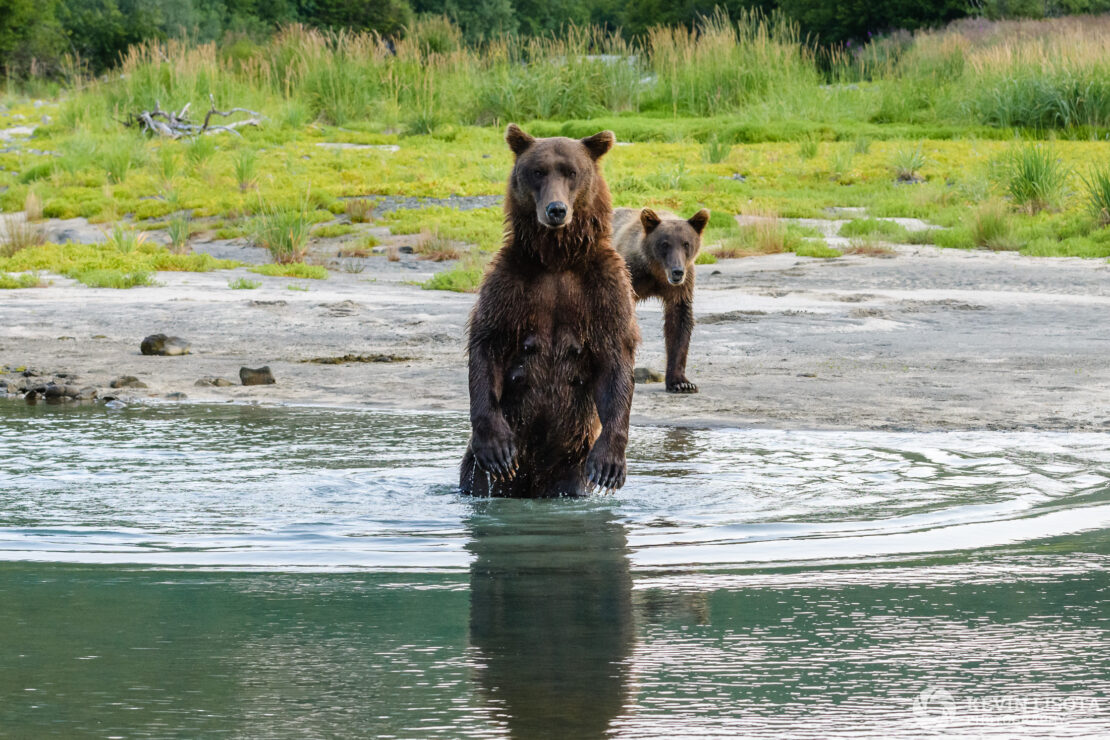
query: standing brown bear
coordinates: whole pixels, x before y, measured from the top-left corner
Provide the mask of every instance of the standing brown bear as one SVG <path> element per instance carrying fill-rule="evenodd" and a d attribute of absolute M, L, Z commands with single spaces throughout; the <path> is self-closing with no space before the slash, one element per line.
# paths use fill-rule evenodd
<path fill-rule="evenodd" d="M 484 278 L 468 327 L 470 411 L 472 435 L 461 466 L 460 489 L 476 495 L 537 497 L 581 494 L 589 486 L 610 490 L 622 487 L 626 474 L 625 452 L 633 387 L 634 353 L 639 340 L 630 278 L 622 260 L 611 244 L 611 201 L 597 161 L 614 145 L 614 135 L 608 130 L 584 139 L 533 138 L 514 124 L 508 127 L 506 140 L 515 157 L 505 200 L 506 239 Z"/>
<path fill-rule="evenodd" d="M 615 210 L 613 224 L 615 246 L 626 261 L 637 301 L 657 296 L 662 300 L 664 311 L 664 335 L 667 358 L 665 378 L 666 390 L 675 393 L 697 393 L 697 386 L 686 378 L 685 372 L 689 345 L 694 324 L 693 299 L 695 276 L 694 263 L 701 244 L 702 233 L 710 217 L 710 212 L 703 208 L 687 221 L 666 211 L 659 213 L 649 208 L 639 211 L 623 208 Z"/>

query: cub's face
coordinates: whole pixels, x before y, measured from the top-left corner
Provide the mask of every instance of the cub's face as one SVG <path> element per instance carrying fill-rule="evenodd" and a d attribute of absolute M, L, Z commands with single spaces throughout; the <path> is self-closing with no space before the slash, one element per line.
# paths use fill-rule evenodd
<path fill-rule="evenodd" d="M 703 209 L 687 220 L 670 218 L 662 219 L 651 209 L 646 208 L 641 211 L 641 222 L 645 235 L 643 248 L 657 274 L 664 278 L 668 283 L 675 286 L 682 285 L 686 280 L 701 245 L 701 235 L 709 219 L 710 211 Z"/>
<path fill-rule="evenodd" d="M 594 192 L 600 177 L 596 162 L 613 146 L 615 138 L 612 132 L 604 131 L 581 140 L 559 137 L 539 139 L 530 136 L 513 123 L 509 125 L 505 138 L 516 158 L 509 185 L 512 196 L 517 203 L 534 203 L 536 218 L 541 225 L 549 229 L 563 229 L 572 222 L 576 206 L 587 201 Z"/>

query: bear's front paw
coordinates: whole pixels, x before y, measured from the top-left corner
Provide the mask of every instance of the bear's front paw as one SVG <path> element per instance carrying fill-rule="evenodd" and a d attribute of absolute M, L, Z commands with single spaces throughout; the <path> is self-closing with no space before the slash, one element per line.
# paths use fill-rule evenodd
<path fill-rule="evenodd" d="M 512 432 L 503 416 L 499 414 L 487 422 L 475 424 L 471 442 L 471 449 L 478 465 L 496 480 L 511 480 L 517 472 L 517 464 L 515 460 L 517 453 L 513 440 Z"/>
<path fill-rule="evenodd" d="M 590 491 L 596 487 L 605 492 L 611 492 L 622 487 L 626 477 L 626 463 L 624 455 L 610 452 L 607 445 L 597 443 L 591 451 L 586 462 L 586 472 Z"/>
<path fill-rule="evenodd" d="M 698 392 L 698 387 L 684 376 L 680 376 L 666 381 L 666 391 L 672 393 L 681 393 L 685 394 Z"/>

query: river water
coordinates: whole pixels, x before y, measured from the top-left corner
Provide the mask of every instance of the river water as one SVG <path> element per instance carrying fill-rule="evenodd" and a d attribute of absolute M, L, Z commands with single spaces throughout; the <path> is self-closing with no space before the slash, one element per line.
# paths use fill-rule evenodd
<path fill-rule="evenodd" d="M 464 416 L 239 406 L 70 407 L 0 403 L 0 737 L 469 738 L 1100 736 L 1110 727 L 1110 576 L 1110 434 L 824 432 L 636 427 L 632 431 L 628 485 L 615 495 L 552 501 L 476 500 L 458 495 L 453 485 L 468 429 Z"/>

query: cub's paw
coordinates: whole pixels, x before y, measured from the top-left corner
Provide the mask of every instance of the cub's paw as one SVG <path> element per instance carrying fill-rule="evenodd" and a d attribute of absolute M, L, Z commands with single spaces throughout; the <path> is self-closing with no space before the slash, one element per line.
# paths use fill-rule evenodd
<path fill-rule="evenodd" d="M 516 450 L 511 429 L 503 417 L 499 415 L 487 422 L 475 424 L 470 445 L 477 464 L 495 480 L 511 480 L 517 472 Z"/>
<path fill-rule="evenodd" d="M 697 393 L 698 389 L 696 385 L 688 380 L 684 376 L 674 380 L 667 380 L 666 387 L 667 392 L 684 394 Z"/>
<path fill-rule="evenodd" d="M 611 453 L 604 444 L 595 444 L 586 461 L 586 472 L 588 483 L 588 491 L 598 487 L 604 492 L 611 492 L 623 487 L 626 477 L 626 463 L 624 455 Z"/>

